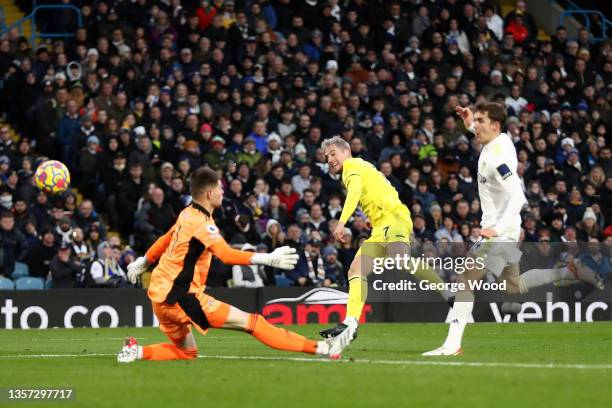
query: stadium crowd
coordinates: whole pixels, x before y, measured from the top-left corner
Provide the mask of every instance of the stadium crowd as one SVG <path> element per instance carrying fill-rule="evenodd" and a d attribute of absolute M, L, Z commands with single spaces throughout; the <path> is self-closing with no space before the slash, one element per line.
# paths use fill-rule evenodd
<path fill-rule="evenodd" d="M 323 139 L 339 134 L 351 144 L 353 155 L 372 162 L 387 176 L 413 214 L 415 239 L 436 246 L 444 242 L 471 243 L 478 237 L 480 214 L 476 177 L 479 146 L 455 113 L 455 107 L 471 105 L 485 99 L 505 104 L 509 117 L 505 127 L 518 148 L 519 172 L 530 205 L 523 211 L 525 242 L 603 242 L 588 254 L 588 263 L 606 279 L 611 272 L 612 157 L 607 130 L 611 123 L 612 69 L 612 42 L 589 42 L 589 32 L 581 29 L 577 39 L 570 39 L 561 25 L 548 41 L 537 39 L 538 27 L 522 1 L 504 18 L 496 1 L 261 0 L 83 1 L 63 0 L 80 8 L 84 23 L 78 28 L 73 14 L 61 10 L 49 15 L 45 29 L 54 32 L 76 31 L 73 38 L 45 42 L 35 47 L 13 30 L 0 39 L 0 107 L 3 117 L 21 136 L 13 141 L 8 126 L 0 127 L 0 274 L 10 278 L 16 264 L 27 264 L 30 275 L 46 278 L 50 274 L 53 287 L 92 286 L 126 286 L 125 266 L 170 227 L 190 198 L 187 189 L 190 172 L 205 164 L 221 173 L 226 195 L 215 219 L 229 243 L 245 250 L 268 251 L 285 244 L 298 248 L 301 258 L 297 268 L 289 273 L 252 267 L 229 267 L 213 262 L 208 284 L 255 287 L 265 285 L 344 286 L 346 272 L 359 244 L 368 236 L 369 222 L 358 211 L 347 226 L 347 243 L 335 243 L 331 234 L 342 210 L 343 188 L 339 175 L 330 174 L 320 145 Z M 56 198 L 37 192 L 32 180 L 33 171 L 44 158 L 60 159 L 70 167 L 73 186 L 84 199 L 78 203 L 75 190 Z"/>

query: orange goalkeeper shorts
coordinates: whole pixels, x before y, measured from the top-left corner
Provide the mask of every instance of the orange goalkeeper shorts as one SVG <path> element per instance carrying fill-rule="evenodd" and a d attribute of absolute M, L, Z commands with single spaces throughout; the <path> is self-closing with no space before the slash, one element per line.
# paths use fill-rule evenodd
<path fill-rule="evenodd" d="M 198 295 L 189 293 L 181 298 L 176 304 L 161 303 L 152 301 L 152 309 L 159 322 L 159 328 L 168 338 L 176 340 L 180 340 L 190 333 L 192 324 L 201 334 L 206 334 L 208 327 L 222 327 L 226 321 L 230 310 L 230 305 L 220 301 L 204 293 Z"/>

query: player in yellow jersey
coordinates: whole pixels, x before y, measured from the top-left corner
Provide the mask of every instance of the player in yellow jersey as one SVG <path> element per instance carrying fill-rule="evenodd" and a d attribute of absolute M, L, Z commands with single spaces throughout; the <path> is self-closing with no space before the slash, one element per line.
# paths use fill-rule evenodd
<path fill-rule="evenodd" d="M 348 271 L 349 289 L 346 317 L 343 323 L 321 332 L 322 337 L 334 338 L 331 355 L 338 355 L 357 335 L 358 321 L 367 297 L 367 277 L 373 268 L 373 259 L 377 257 L 394 257 L 398 255 L 409 254 L 409 244 L 413 226 L 409 209 L 402 203 L 396 190 L 381 172 L 370 163 L 359 158 L 352 158 L 350 145 L 339 136 L 325 140 L 322 144 L 331 172 L 342 174 L 342 180 L 348 191 L 344 206 L 337 226 L 334 231 L 334 238 L 343 243 L 345 225 L 359 204 L 372 225 L 372 233 L 357 253 Z M 417 279 L 438 283 L 443 282 L 433 270 L 421 267 L 415 274 Z"/>

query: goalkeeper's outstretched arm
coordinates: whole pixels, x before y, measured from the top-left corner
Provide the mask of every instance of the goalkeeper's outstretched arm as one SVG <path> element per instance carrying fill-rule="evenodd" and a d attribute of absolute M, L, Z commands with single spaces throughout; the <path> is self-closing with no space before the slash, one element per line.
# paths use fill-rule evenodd
<path fill-rule="evenodd" d="M 269 266 L 282 269 L 290 270 L 294 268 L 299 258 L 296 249 L 286 246 L 275 249 L 272 253 L 254 253 L 235 249 L 230 247 L 225 240 L 219 240 L 210 247 L 210 251 L 224 263 L 230 265 L 247 265 L 252 264 Z"/>
<path fill-rule="evenodd" d="M 165 251 L 170 243 L 174 229 L 174 225 L 169 231 L 157 239 L 151 247 L 147 251 L 145 255 L 146 260 L 148 264 L 152 264 L 158 261 L 161 256 Z"/>

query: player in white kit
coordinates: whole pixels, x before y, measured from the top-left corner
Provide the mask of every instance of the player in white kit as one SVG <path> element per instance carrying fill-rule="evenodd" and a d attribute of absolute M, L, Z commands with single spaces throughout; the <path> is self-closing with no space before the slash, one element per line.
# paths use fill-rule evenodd
<path fill-rule="evenodd" d="M 507 293 L 525 293 L 531 288 L 564 279 L 581 279 L 593 284 L 598 284 L 595 272 L 580 264 L 571 264 L 564 268 L 552 269 L 533 269 L 521 275 L 518 263 L 522 254 L 517 247 L 521 232 L 521 210 L 527 202 L 517 174 L 517 154 L 511 137 L 500 131 L 506 119 L 506 109 L 497 103 L 483 102 L 476 105 L 474 113 L 468 108 L 457 107 L 457 111 L 470 131 L 475 134 L 476 141 L 483 145 L 478 162 L 478 189 L 482 207 L 481 238 L 470 250 L 470 256 L 483 259 L 485 268 L 466 270 L 464 274 L 458 276 L 457 281 L 465 283 L 467 290 L 457 292 L 452 310 L 451 321 L 447 338 L 441 347 L 422 354 L 426 356 L 447 356 L 461 354 L 461 342 L 466 323 L 472 312 L 474 295 L 469 289 L 469 282 L 481 280 L 489 271 L 500 281 L 505 281 Z"/>

